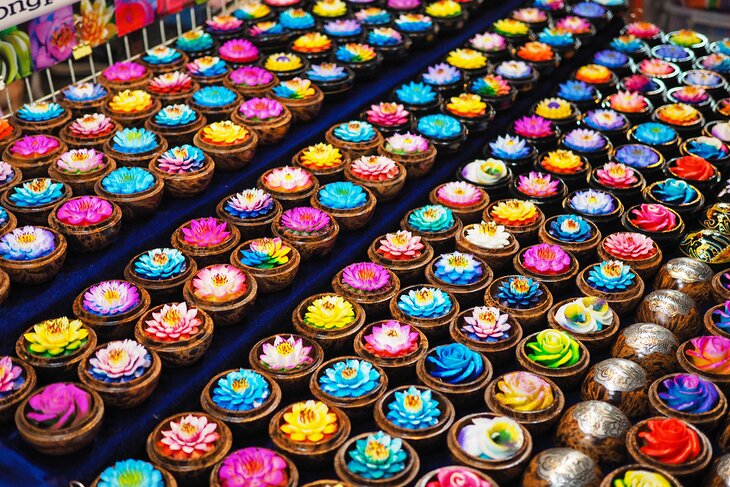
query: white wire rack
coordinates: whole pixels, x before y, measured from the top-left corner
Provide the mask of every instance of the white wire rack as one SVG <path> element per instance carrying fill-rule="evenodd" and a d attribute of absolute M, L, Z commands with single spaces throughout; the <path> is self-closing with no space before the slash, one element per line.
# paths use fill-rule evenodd
<path fill-rule="evenodd" d="M 189 16 L 189 21 L 193 29 L 198 28 L 196 16 L 199 6 L 195 6 L 160 20 L 157 23 L 119 38 L 124 46 L 124 51 L 115 53 L 110 43 L 95 47 L 93 51 L 105 50 L 107 59 L 105 64 L 110 65 L 117 61 L 133 60 L 138 58 L 151 48 L 169 45 L 175 42 L 183 33 L 183 16 Z M 23 99 L 31 102 L 38 101 L 55 100 L 65 85 L 56 89 L 53 72 L 54 66 L 35 73 L 30 77 L 26 77 L 22 81 L 25 85 Z M 94 61 L 94 51 L 80 60 L 67 59 L 68 73 L 72 83 L 95 82 L 99 73 Z M 215 14 L 227 12 L 237 8 L 240 0 L 217 0 L 215 9 L 210 1 L 205 3 L 205 20 L 209 19 Z M 3 112 L 2 117 L 7 118 L 15 112 L 10 87 L 21 81 L 19 80 L 8 85 L 0 82 L 0 88 L 7 104 L 7 110 Z M 35 98 L 33 92 L 32 79 L 39 83 L 44 75 L 50 89 L 41 98 Z M 139 36 L 141 32 L 142 39 L 142 50 L 134 53 L 130 43 L 130 36 Z M 158 36 L 161 41 L 151 46 L 150 43 L 151 29 L 159 29 Z M 173 17 L 175 21 L 173 36 L 169 36 L 168 27 L 165 21 Z M 83 78 L 78 75 L 83 70 Z M 5 73 L 0 73 L 1 79 Z"/>

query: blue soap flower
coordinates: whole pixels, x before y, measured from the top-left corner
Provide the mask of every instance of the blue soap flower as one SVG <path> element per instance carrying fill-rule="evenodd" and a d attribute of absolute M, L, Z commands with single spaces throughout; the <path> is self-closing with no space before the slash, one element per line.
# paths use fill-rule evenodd
<path fill-rule="evenodd" d="M 676 140 L 677 134 L 675 130 L 663 124 L 654 122 L 648 122 L 637 125 L 633 137 L 638 141 L 650 145 L 660 145 Z"/>
<path fill-rule="evenodd" d="M 446 283 L 453 285 L 467 285 L 475 283 L 482 277 L 483 273 L 482 265 L 470 254 L 459 252 L 455 252 L 447 254 L 442 254 L 434 265 L 434 273 L 435 277 Z"/>
<path fill-rule="evenodd" d="M 715 408 L 719 400 L 719 394 L 717 388 L 711 381 L 705 380 L 694 374 L 678 374 L 673 377 L 663 380 L 658 395 L 658 396 L 667 406 L 674 410 L 690 414 L 700 414 L 708 412 Z"/>
<path fill-rule="evenodd" d="M 412 430 L 420 430 L 432 427 L 438 424 L 441 413 L 439 402 L 432 398 L 432 391 L 429 389 L 419 389 L 414 386 L 410 386 L 407 390 L 398 391 L 394 393 L 394 399 L 387 404 L 387 409 L 386 418 L 395 425 L 402 428 Z"/>
<path fill-rule="evenodd" d="M 160 280 L 172 278 L 183 274 L 187 269 L 187 261 L 184 255 L 179 250 L 172 248 L 156 248 L 148 251 L 138 257 L 134 263 L 134 273 L 143 278 L 149 280 Z"/>
<path fill-rule="evenodd" d="M 189 65 L 189 71 L 196 76 L 205 77 L 210 77 L 219 76 L 227 72 L 227 65 L 225 61 L 214 57 L 215 62 L 194 62 Z"/>
<path fill-rule="evenodd" d="M 721 159 L 725 158 L 729 153 L 727 146 L 718 139 L 711 137 L 698 137 L 688 141 L 687 149 L 691 154 L 705 159 L 709 161 Z"/>
<path fill-rule="evenodd" d="M 438 288 L 430 287 L 424 287 L 417 289 L 412 289 L 406 294 L 401 294 L 398 301 L 397 305 L 406 315 L 417 318 L 429 319 L 438 318 L 447 314 L 452 309 L 453 305 L 448 294 Z"/>
<path fill-rule="evenodd" d="M 99 478 L 98 487 L 165 487 L 166 483 L 161 472 L 151 464 L 145 461 L 133 459 L 127 459 L 116 463 L 112 466 L 107 468 L 101 473 Z"/>
<path fill-rule="evenodd" d="M 261 407 L 267 400 L 271 394 L 271 388 L 269 383 L 264 376 L 255 371 L 241 368 L 230 372 L 218 380 L 212 392 L 212 400 L 218 406 L 224 409 L 234 411 L 249 411 Z"/>
<path fill-rule="evenodd" d="M 715 325 L 722 330 L 726 331 L 730 331 L 730 301 L 726 301 L 721 308 L 715 309 L 712 313 L 712 320 Z"/>
<path fill-rule="evenodd" d="M 180 50 L 186 52 L 192 52 L 205 50 L 213 47 L 214 43 L 213 37 L 207 33 L 199 31 L 191 31 L 179 37 L 176 41 L 175 47 Z"/>
<path fill-rule="evenodd" d="M 335 363 L 331 366 L 324 370 L 323 374 L 318 379 L 322 391 L 331 396 L 339 398 L 358 398 L 366 395 L 371 392 L 378 386 L 381 375 L 373 366 L 370 362 L 363 360 L 351 359 L 347 359 Z"/>
<path fill-rule="evenodd" d="M 49 178 L 38 178 L 24 182 L 20 185 L 14 187 L 7 197 L 14 205 L 21 207 L 37 207 L 47 205 L 59 200 L 64 196 L 64 187 L 62 183 L 58 182 L 54 182 Z"/>
<path fill-rule="evenodd" d="M 395 24 L 401 31 L 408 32 L 421 32 L 429 30 L 433 26 L 433 22 L 430 17 L 426 16 L 421 16 L 416 20 L 407 16 L 402 15 L 397 19 L 395 20 Z"/>
<path fill-rule="evenodd" d="M 428 84 L 420 82 L 411 82 L 401 85 L 395 92 L 396 96 L 400 102 L 412 105 L 425 105 L 434 102 L 437 98 L 437 92 Z"/>
<path fill-rule="evenodd" d="M 652 54 L 656 57 L 663 60 L 671 62 L 674 61 L 682 61 L 691 58 L 692 54 L 688 49 L 679 46 L 667 44 L 663 44 L 652 49 Z"/>
<path fill-rule="evenodd" d="M 496 140 L 489 143 L 493 155 L 500 159 L 514 160 L 523 158 L 529 156 L 533 148 L 522 138 L 519 136 L 505 135 L 503 136 L 498 136 Z"/>
<path fill-rule="evenodd" d="M 7 212 L 4 208 L 0 207 L 0 229 L 5 226 L 8 222 L 9 220 L 9 216 Z"/>
<path fill-rule="evenodd" d="M 612 50 L 602 50 L 594 53 L 594 63 L 604 66 L 610 69 L 622 67 L 627 63 L 629 59 L 627 55 L 618 51 Z"/>
<path fill-rule="evenodd" d="M 153 65 L 161 65 L 173 63 L 181 58 L 182 54 L 177 50 L 167 47 L 166 47 L 149 50 L 142 58 L 142 60 Z"/>
<path fill-rule="evenodd" d="M 140 154 L 151 151 L 158 147 L 159 143 L 156 134 L 144 128 L 126 128 L 121 131 L 116 133 L 113 138 L 112 148 L 119 152 L 127 154 Z"/>
<path fill-rule="evenodd" d="M 108 91 L 101 85 L 96 83 L 80 83 L 69 86 L 63 90 L 63 95 L 67 100 L 77 102 L 86 102 L 98 100 L 108 95 Z"/>
<path fill-rule="evenodd" d="M 45 122 L 59 117 L 66 111 L 60 104 L 49 102 L 34 102 L 36 103 L 25 104 L 17 111 L 16 116 L 22 120 L 32 122 Z"/>
<path fill-rule="evenodd" d="M 460 122 L 453 117 L 446 115 L 437 114 L 425 116 L 419 119 L 417 125 L 417 130 L 424 136 L 442 140 L 456 137 L 462 133 L 463 128 Z"/>
<path fill-rule="evenodd" d="M 611 41 L 610 46 L 614 50 L 625 53 L 635 53 L 640 52 L 647 46 L 645 42 L 638 38 L 630 36 L 622 36 L 615 38 Z"/>
<path fill-rule="evenodd" d="M 334 136 L 339 139 L 347 142 L 358 143 L 371 141 L 377 136 L 373 127 L 370 123 L 362 121 L 351 121 L 340 124 L 333 131 Z"/>
<path fill-rule="evenodd" d="M 308 29 L 313 27 L 317 24 L 314 17 L 311 13 L 298 9 L 291 8 L 282 12 L 279 16 L 279 22 L 284 28 L 294 30 Z"/>
<path fill-rule="evenodd" d="M 592 229 L 588 222 L 583 217 L 576 215 L 561 215 L 551 222 L 548 229 L 548 233 L 555 238 L 563 242 L 569 243 L 578 242 L 584 242 L 590 238 L 593 234 Z"/>
<path fill-rule="evenodd" d="M 153 187 L 155 180 L 154 176 L 146 169 L 139 167 L 121 167 L 113 171 L 103 178 L 101 182 L 102 187 L 109 193 L 118 194 L 132 194 L 141 193 L 146 191 Z"/>
<path fill-rule="evenodd" d="M 449 209 L 441 205 L 427 205 L 416 209 L 408 215 L 408 225 L 417 231 L 431 233 L 442 232 L 451 229 L 455 222 L 453 212 Z"/>
<path fill-rule="evenodd" d="M 227 199 L 224 208 L 226 212 L 235 217 L 243 219 L 251 219 L 260 217 L 269 214 L 275 208 L 275 203 L 271 196 L 259 189 L 249 189 L 235 195 Z"/>
<path fill-rule="evenodd" d="M 402 440 L 398 438 L 392 438 L 381 430 L 363 439 L 357 440 L 353 448 L 348 451 L 349 460 L 347 466 L 350 471 L 364 478 L 378 480 L 391 478 L 403 471 L 408 455 L 402 444 Z"/>
<path fill-rule="evenodd" d="M 387 10 L 376 8 L 372 8 L 370 9 L 361 10 L 354 15 L 358 21 L 367 26 L 385 25 L 391 22 L 391 15 Z"/>
<path fill-rule="evenodd" d="M 222 107 L 233 103 L 236 99 L 236 93 L 226 87 L 220 86 L 208 86 L 196 91 L 193 95 L 193 100 L 198 104 L 205 107 Z"/>
<path fill-rule="evenodd" d="M 525 309 L 532 307 L 539 302 L 544 293 L 539 286 L 539 282 L 531 278 L 520 276 L 515 276 L 500 283 L 496 295 L 497 301 L 502 305 L 510 308 Z"/>
<path fill-rule="evenodd" d="M 464 384 L 475 380 L 484 372 L 484 361 L 482 357 L 479 353 L 473 351 L 461 343 L 450 343 L 452 344 L 438 346 L 428 354 L 426 361 L 428 374 L 433 377 L 449 384 Z"/>
<path fill-rule="evenodd" d="M 606 15 L 606 9 L 600 5 L 594 2 L 587 1 L 575 4 L 572 9 L 572 13 L 577 16 L 588 18 L 598 18 Z"/>
<path fill-rule="evenodd" d="M 326 207 L 336 209 L 354 209 L 365 205 L 367 201 L 367 195 L 361 186 L 355 184 L 350 182 L 336 182 L 327 184 L 321 188 L 318 193 L 318 199 L 321 204 Z"/>
<path fill-rule="evenodd" d="M 179 105 L 174 105 L 166 106 L 155 115 L 154 122 L 159 125 L 169 127 L 173 127 L 186 125 L 195 122 L 198 116 L 196 112 L 187 105 L 177 104 Z"/>
<path fill-rule="evenodd" d="M 689 184 L 682 180 L 672 178 L 668 178 L 655 184 L 651 190 L 653 195 L 659 200 L 665 203 L 678 204 L 686 204 L 696 199 L 698 192 Z"/>
<path fill-rule="evenodd" d="M 585 82 L 569 80 L 560 84 L 558 89 L 557 96 L 564 99 L 572 102 L 581 101 L 588 101 L 593 99 L 596 93 L 595 87 Z"/>
<path fill-rule="evenodd" d="M 573 46 L 574 40 L 572 33 L 558 29 L 547 28 L 538 34 L 538 40 L 554 48 L 567 47 Z"/>
<path fill-rule="evenodd" d="M 612 260 L 614 261 L 603 261 L 597 266 L 593 266 L 588 274 L 587 279 L 588 284 L 592 287 L 603 292 L 619 292 L 624 291 L 631 287 L 636 280 L 636 276 L 629 266 L 620 261 Z"/>
<path fill-rule="evenodd" d="M 622 146 L 617 149 L 614 157 L 616 161 L 624 164 L 630 167 L 639 169 L 648 167 L 659 162 L 661 156 L 649 147 L 639 144 L 628 144 Z"/>
<path fill-rule="evenodd" d="M 395 30 L 389 29 L 374 29 L 368 33 L 367 38 L 368 43 L 374 46 L 386 46 L 395 45 L 402 42 L 402 37 Z"/>

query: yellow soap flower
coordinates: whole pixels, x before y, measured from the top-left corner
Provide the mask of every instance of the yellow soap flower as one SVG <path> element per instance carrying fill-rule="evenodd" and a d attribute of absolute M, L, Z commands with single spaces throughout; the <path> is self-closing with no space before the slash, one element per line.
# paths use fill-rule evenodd
<path fill-rule="evenodd" d="M 336 167 L 342 164 L 343 157 L 341 151 L 337 148 L 327 143 L 319 143 L 308 147 L 303 151 L 300 157 L 300 165 L 309 169 L 326 169 Z"/>
<path fill-rule="evenodd" d="M 647 470 L 627 470 L 624 474 L 622 478 L 618 478 L 614 480 L 613 487 L 671 487 L 672 485 L 663 475 Z"/>
<path fill-rule="evenodd" d="M 341 0 L 321 0 L 316 3 L 312 9 L 312 13 L 321 17 L 338 17 L 347 14 L 347 4 Z"/>
<path fill-rule="evenodd" d="M 556 120 L 569 118 L 573 113 L 572 108 L 568 102 L 560 98 L 546 98 L 539 102 L 535 109 L 535 114 L 548 119 Z"/>
<path fill-rule="evenodd" d="M 540 377 L 528 372 L 513 372 L 504 375 L 502 379 L 497 383 L 497 389 L 500 391 L 495 394 L 495 398 L 502 404 L 516 411 L 522 411 L 526 412 L 542 410 L 550 406 L 554 400 L 552 389 L 549 383 Z"/>
<path fill-rule="evenodd" d="M 433 17 L 453 17 L 462 14 L 462 9 L 460 4 L 453 0 L 440 0 L 426 6 L 425 9 L 426 14 Z"/>
<path fill-rule="evenodd" d="M 508 36 L 520 36 L 529 34 L 529 27 L 526 23 L 513 19 L 500 19 L 493 23 L 493 27 L 494 31 L 500 34 Z"/>
<path fill-rule="evenodd" d="M 687 47 L 691 47 L 703 41 L 696 32 L 691 30 L 685 29 L 681 29 L 670 35 L 670 41 L 675 44 L 680 46 Z"/>
<path fill-rule="evenodd" d="M 588 64 L 590 65 L 585 65 L 579 68 L 576 73 L 575 78 L 581 81 L 592 84 L 609 82 L 611 79 L 611 71 L 604 66 L 596 64 Z"/>
<path fill-rule="evenodd" d="M 539 218 L 539 214 L 537 208 L 532 202 L 514 199 L 510 199 L 496 204 L 491 210 L 490 215 L 492 220 L 499 224 L 511 226 L 519 226 L 531 224 Z"/>
<path fill-rule="evenodd" d="M 656 111 L 656 115 L 660 120 L 677 125 L 690 125 L 696 122 L 700 117 L 699 111 L 690 105 L 683 103 L 674 103 L 659 107 Z"/>
<path fill-rule="evenodd" d="M 458 116 L 465 117 L 477 117 L 485 114 L 487 106 L 485 102 L 484 103 L 479 95 L 467 93 L 463 93 L 456 97 L 452 97 L 447 105 L 447 110 Z"/>
<path fill-rule="evenodd" d="M 458 69 L 477 69 L 482 68 L 487 65 L 487 57 L 482 53 L 473 49 L 465 48 L 459 48 L 449 52 L 447 59 L 447 63 Z"/>
<path fill-rule="evenodd" d="M 354 322 L 355 318 L 355 312 L 352 304 L 341 296 L 333 295 L 326 295 L 315 300 L 308 306 L 304 318 L 304 322 L 308 325 L 314 328 L 318 328 L 327 330 L 344 328 Z"/>
<path fill-rule="evenodd" d="M 332 42 L 329 37 L 318 32 L 309 32 L 298 37 L 294 42 L 292 46 L 293 49 L 300 52 L 320 52 L 325 51 L 332 46 Z"/>
<path fill-rule="evenodd" d="M 109 106 L 112 111 L 126 113 L 142 111 L 150 107 L 153 103 L 151 95 L 143 90 L 125 90 L 115 95 L 110 101 Z"/>
<path fill-rule="evenodd" d="M 238 125 L 230 121 L 224 121 L 220 122 L 216 122 L 208 125 L 203 129 L 202 137 L 204 141 L 217 145 L 231 145 L 239 143 L 248 138 L 249 132 L 245 127 Z"/>
<path fill-rule="evenodd" d="M 303 64 L 301 58 L 295 54 L 279 52 L 281 53 L 270 54 L 266 59 L 264 68 L 271 71 L 279 71 L 283 72 L 288 71 L 292 71 L 301 68 Z"/>
<path fill-rule="evenodd" d="M 28 348 L 34 354 L 49 356 L 56 356 L 69 353 L 78 349 L 88 341 L 88 331 L 80 320 L 70 320 L 66 317 L 45 320 L 33 326 L 33 331 L 25 334 L 24 337 L 30 344 Z"/>
<path fill-rule="evenodd" d="M 571 151 L 559 149 L 561 150 L 550 151 L 543 159 L 542 164 L 543 168 L 554 173 L 566 174 L 570 174 L 582 169 L 584 164 L 582 159 L 576 154 Z"/>
<path fill-rule="evenodd" d="M 339 428 L 336 414 L 331 412 L 326 404 L 320 401 L 308 400 L 307 401 L 299 402 L 293 404 L 290 412 L 286 412 L 283 416 L 284 423 L 280 427 L 281 431 L 287 435 L 292 441 L 301 442 L 309 442 L 316 443 L 337 432 Z"/>

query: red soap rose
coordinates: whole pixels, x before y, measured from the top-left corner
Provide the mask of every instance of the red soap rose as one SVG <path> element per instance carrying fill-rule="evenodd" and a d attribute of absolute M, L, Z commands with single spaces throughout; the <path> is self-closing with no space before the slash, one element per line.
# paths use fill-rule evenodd
<path fill-rule="evenodd" d="M 640 451 L 644 454 L 660 462 L 671 465 L 677 465 L 692 461 L 700 455 L 702 447 L 698 434 L 683 421 L 673 418 L 649 420 L 646 424 L 646 430 L 641 431 L 637 434 L 643 441 Z"/>
<path fill-rule="evenodd" d="M 703 158 L 696 156 L 684 156 L 675 160 L 674 164 L 671 167 L 671 172 L 680 178 L 693 181 L 704 181 L 709 179 L 714 176 L 716 170 L 715 167 Z"/>
<path fill-rule="evenodd" d="M 676 227 L 678 223 L 676 215 L 663 205 L 659 204 L 642 204 L 637 208 L 632 209 L 629 216 L 631 222 L 638 227 L 646 231 L 655 232 L 669 231 Z"/>

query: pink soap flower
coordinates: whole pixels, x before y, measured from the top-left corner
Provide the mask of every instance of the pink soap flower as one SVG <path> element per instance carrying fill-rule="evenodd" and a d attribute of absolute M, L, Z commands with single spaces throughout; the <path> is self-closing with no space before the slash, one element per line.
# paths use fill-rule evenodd
<path fill-rule="evenodd" d="M 40 157 L 50 153 L 58 148 L 60 144 L 56 138 L 43 135 L 33 135 L 29 136 L 25 136 L 13 143 L 10 150 L 17 156 L 27 158 Z"/>
<path fill-rule="evenodd" d="M 191 307 L 190 309 L 185 302 L 177 303 L 166 304 L 159 310 L 152 313 L 151 318 L 145 322 L 146 326 L 145 333 L 157 341 L 170 342 L 186 340 L 194 336 L 199 332 L 203 322 L 197 317 L 198 313 L 198 309 Z"/>
<path fill-rule="evenodd" d="M 544 243 L 531 246 L 526 249 L 522 256 L 522 263 L 525 268 L 538 274 L 547 274 L 551 275 L 560 274 L 566 272 L 571 265 L 571 261 L 570 257 L 560 246 Z"/>
<path fill-rule="evenodd" d="M 20 389 L 24 381 L 21 377 L 23 370 L 20 366 L 14 365 L 10 357 L 8 356 L 0 357 L 0 398 L 4 395 Z"/>
<path fill-rule="evenodd" d="M 55 383 L 46 387 L 40 392 L 35 393 L 29 400 L 26 416 L 32 422 L 42 427 L 55 430 L 77 426 L 85 420 L 90 413 L 92 404 L 92 395 L 72 383 Z"/>
<path fill-rule="evenodd" d="M 626 260 L 636 260 L 645 259 L 655 255 L 657 251 L 654 242 L 651 238 L 639 233 L 627 232 L 620 232 L 609 235 L 604 241 L 603 245 L 607 252 L 618 258 Z"/>
<path fill-rule="evenodd" d="M 362 292 L 379 292 L 391 287 L 391 281 L 389 272 L 383 267 L 377 264 L 370 262 L 363 262 L 349 265 L 343 270 L 342 277 L 342 282 L 351 289 Z"/>
<path fill-rule="evenodd" d="M 169 424 L 169 429 L 162 431 L 163 438 L 159 442 L 173 453 L 173 455 L 178 454 L 188 457 L 193 456 L 193 454 L 202 454 L 210 450 L 219 438 L 219 434 L 216 431 L 218 425 L 214 422 L 210 422 L 206 416 L 198 416 L 193 414 L 189 414 L 177 422 L 171 420 Z"/>
<path fill-rule="evenodd" d="M 145 75 L 147 71 L 145 67 L 133 61 L 124 61 L 122 62 L 118 62 L 113 64 L 103 71 L 102 75 L 110 81 L 123 82 L 133 81 L 141 78 Z"/>
<path fill-rule="evenodd" d="M 730 374 L 730 340 L 726 338 L 718 336 L 701 336 L 691 340 L 692 349 L 687 349 L 685 353 L 694 366 L 702 371 L 723 375 Z"/>
<path fill-rule="evenodd" d="M 410 325 L 404 324 L 394 320 L 390 320 L 379 326 L 373 326 L 370 333 L 364 336 L 365 343 L 365 349 L 369 352 L 380 357 L 387 358 L 395 358 L 404 356 L 413 352 L 418 348 L 419 342 L 419 334 Z"/>
<path fill-rule="evenodd" d="M 112 216 L 113 210 L 112 204 L 106 199 L 95 196 L 81 196 L 67 201 L 58 208 L 56 216 L 62 223 L 73 226 L 87 226 L 94 225 L 107 220 Z"/>
<path fill-rule="evenodd" d="M 188 225 L 182 227 L 183 239 L 185 243 L 198 247 L 211 247 L 222 243 L 230 238 L 231 234 L 225 222 L 213 217 L 209 217 L 191 220 Z"/>
<path fill-rule="evenodd" d="M 381 103 L 371 105 L 371 107 L 366 113 L 368 121 L 374 124 L 389 127 L 402 125 L 408 122 L 410 115 L 403 105 L 390 102 L 379 102 Z"/>

